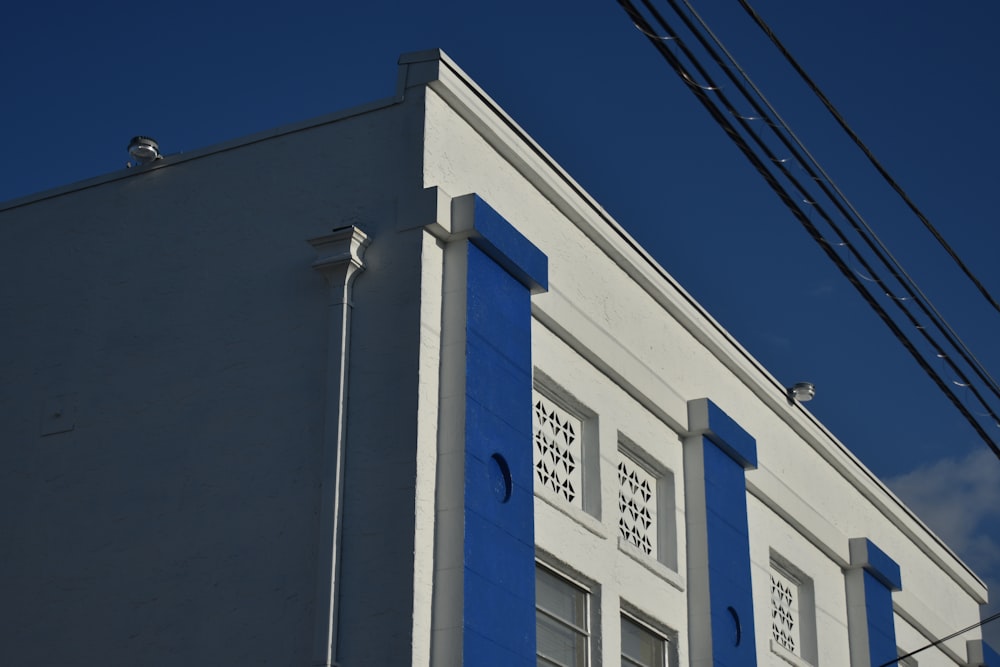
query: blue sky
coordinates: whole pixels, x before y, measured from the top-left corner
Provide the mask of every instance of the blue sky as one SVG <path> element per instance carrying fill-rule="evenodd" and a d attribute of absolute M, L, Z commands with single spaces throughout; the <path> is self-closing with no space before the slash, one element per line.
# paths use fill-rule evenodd
<path fill-rule="evenodd" d="M 782 382 L 814 381 L 818 397 L 808 406 L 877 474 L 885 479 L 976 569 L 1000 591 L 1000 464 L 797 223 L 612 0 L 561 3 L 430 0 L 426 2 L 310 3 L 292 1 L 273 7 L 203 3 L 22 3 L 7 9 L 0 36 L 1 202 L 122 168 L 131 135 L 154 135 L 165 154 L 185 151 L 388 96 L 394 91 L 397 56 L 404 52 L 441 46 Z M 994 295 L 1000 295 L 994 159 L 1000 152 L 1000 127 L 991 116 L 1000 108 L 995 31 L 1000 12 L 995 3 L 865 2 L 801 3 L 755 0 L 753 4 L 867 143 Z M 697 3 L 698 10 L 989 371 L 1000 374 L 999 314 L 990 308 L 835 125 L 734 0 Z M 992 624 L 993 646 L 1000 646 L 1000 623 Z"/>

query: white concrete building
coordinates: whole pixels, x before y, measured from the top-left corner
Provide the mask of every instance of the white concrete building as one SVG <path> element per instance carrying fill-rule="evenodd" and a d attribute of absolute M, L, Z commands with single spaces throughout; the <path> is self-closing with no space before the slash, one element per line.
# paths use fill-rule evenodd
<path fill-rule="evenodd" d="M 977 621 L 988 593 L 982 581 L 771 376 L 455 64 L 436 50 L 402 57 L 396 98 L 142 166 L 1 205 L 0 485 L 5 507 L 0 525 L 0 663 L 14 665 L 471 665 L 770 665 L 878 667 Z M 922 666 L 1000 665 L 977 628 L 901 661 Z"/>

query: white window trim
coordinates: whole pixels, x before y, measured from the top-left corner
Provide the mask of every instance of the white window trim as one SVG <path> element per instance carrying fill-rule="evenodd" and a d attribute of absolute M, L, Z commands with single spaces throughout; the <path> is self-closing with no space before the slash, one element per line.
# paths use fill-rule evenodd
<path fill-rule="evenodd" d="M 801 657 L 797 656 L 772 638 L 769 638 L 771 652 L 786 662 L 796 667 L 814 667 L 813 663 Z"/>
<path fill-rule="evenodd" d="M 614 525 L 615 533 L 619 538 L 618 543 L 621 550 L 644 564 L 652 571 L 658 574 L 665 569 L 677 575 L 663 577 L 675 586 L 679 584 L 683 591 L 683 579 L 679 572 L 677 498 L 676 482 L 674 472 L 668 467 L 660 463 L 626 435 L 618 432 L 617 456 L 625 456 L 656 479 L 656 507 L 657 535 L 656 556 L 649 555 L 620 536 L 617 517 L 618 505 L 617 460 L 615 464 L 616 485 L 615 490 L 615 509 L 616 513 Z"/>
<path fill-rule="evenodd" d="M 686 587 L 686 581 L 683 575 L 671 569 L 659 561 L 653 558 L 617 534 L 619 550 L 655 575 L 659 577 L 678 590 L 683 592 Z"/>
<path fill-rule="evenodd" d="M 581 590 L 585 595 L 585 606 L 584 617 L 587 623 L 584 634 L 586 638 L 586 652 L 584 663 L 587 667 L 600 663 L 600 656 L 598 655 L 596 664 L 593 657 L 599 652 L 600 645 L 595 639 L 595 629 L 600 627 L 599 611 L 600 607 L 599 590 L 597 585 L 586 582 L 575 576 L 564 566 L 558 566 L 542 560 L 536 560 L 536 568 L 547 571 L 550 575 L 567 583 Z M 562 624 L 574 627 L 570 624 L 544 610 L 539 609 L 536 602 L 536 614 L 540 612 Z"/>
<path fill-rule="evenodd" d="M 801 656 L 791 651 L 769 636 L 773 651 L 787 661 L 791 658 L 797 661 L 792 663 L 801 667 L 815 667 L 818 663 L 818 642 L 816 622 L 816 606 L 813 579 L 796 567 L 788 560 L 773 550 L 770 553 L 768 576 L 774 570 L 796 585 L 798 637 L 798 645 Z M 768 610 L 770 616 L 771 611 L 770 606 Z"/>
<path fill-rule="evenodd" d="M 579 494 L 581 506 L 575 506 L 541 484 L 533 467 L 533 486 L 534 494 L 572 517 L 581 512 L 595 519 L 599 525 L 601 518 L 601 498 L 599 432 L 599 416 L 536 367 L 534 373 L 533 390 L 558 407 L 564 410 L 581 422 L 580 445 L 581 453 L 580 470 L 581 488 Z M 532 439 L 534 440 L 534 398 L 532 398 Z M 586 519 L 581 519 L 581 523 L 592 530 Z M 533 440 L 531 456 L 535 455 Z"/>
<path fill-rule="evenodd" d="M 679 662 L 679 637 L 678 633 L 653 617 L 622 599 L 620 603 L 619 613 L 633 622 L 647 629 L 653 634 L 663 638 L 666 643 L 665 649 L 666 667 L 677 667 Z M 620 657 L 621 649 L 619 645 L 619 656 L 615 657 L 616 664 Z"/>
<path fill-rule="evenodd" d="M 660 493 L 661 488 L 659 471 L 650 466 L 634 453 L 628 444 L 620 441 L 617 449 L 616 474 L 618 493 L 618 514 L 619 534 L 626 542 L 630 542 L 650 557 L 658 560 L 661 554 L 660 536 L 662 519 L 659 510 Z M 623 495 L 628 502 L 629 507 L 645 514 L 639 521 L 628 521 L 629 517 L 622 512 L 621 506 Z M 634 483 L 638 484 L 639 493 L 632 493 L 623 487 Z M 647 490 L 650 496 L 648 500 L 635 497 Z M 646 517 L 649 522 L 648 528 L 638 524 Z M 628 535 L 622 535 L 622 523 L 626 525 Z M 644 545 L 637 544 L 629 537 L 634 537 Z M 624 472 L 626 479 L 625 483 L 621 480 Z M 643 546 L 648 544 L 649 552 Z"/>
<path fill-rule="evenodd" d="M 534 497 L 573 520 L 595 535 L 603 539 L 607 539 L 609 535 L 608 531 L 604 524 L 596 518 L 584 511 L 565 502 L 561 502 L 546 491 L 540 490 L 536 487 L 534 491 Z M 617 532 L 617 523 L 615 528 Z"/>

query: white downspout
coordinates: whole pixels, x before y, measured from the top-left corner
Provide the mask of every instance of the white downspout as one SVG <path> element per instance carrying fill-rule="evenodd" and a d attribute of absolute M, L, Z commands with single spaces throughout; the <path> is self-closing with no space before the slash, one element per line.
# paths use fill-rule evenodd
<path fill-rule="evenodd" d="M 316 593 L 316 623 L 312 665 L 319 667 L 336 666 L 340 549 L 341 543 L 344 460 L 346 440 L 347 381 L 349 368 L 351 299 L 353 281 L 364 268 L 363 254 L 371 239 L 363 232 L 354 226 L 334 230 L 332 234 L 308 240 L 319 255 L 311 266 L 323 274 L 329 286 L 329 338 L 321 478 Z"/>

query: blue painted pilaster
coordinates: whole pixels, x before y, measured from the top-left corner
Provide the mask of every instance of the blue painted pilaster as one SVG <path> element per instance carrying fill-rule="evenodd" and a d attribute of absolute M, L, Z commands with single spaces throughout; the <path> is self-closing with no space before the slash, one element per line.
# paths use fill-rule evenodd
<path fill-rule="evenodd" d="M 756 667 L 756 658 L 745 471 L 756 467 L 756 441 L 709 399 L 698 399 L 688 403 L 690 429 L 696 437 L 685 445 L 685 477 L 687 488 L 691 637 L 692 664 L 734 667 Z"/>
<path fill-rule="evenodd" d="M 852 664 L 861 667 L 877 667 L 896 659 L 897 653 L 892 602 L 892 592 L 901 590 L 901 578 L 899 566 L 873 543 L 866 538 L 851 538 L 849 545 L 851 564 L 847 572 L 848 617 Z"/>
<path fill-rule="evenodd" d="M 530 295 L 547 288 L 547 258 L 480 198 L 473 196 L 459 202 L 460 223 L 470 227 L 466 250 L 465 385 L 465 416 L 462 664 L 466 666 L 535 666 L 535 575 L 533 513 L 531 320 Z"/>

